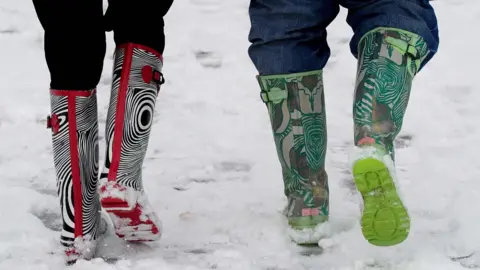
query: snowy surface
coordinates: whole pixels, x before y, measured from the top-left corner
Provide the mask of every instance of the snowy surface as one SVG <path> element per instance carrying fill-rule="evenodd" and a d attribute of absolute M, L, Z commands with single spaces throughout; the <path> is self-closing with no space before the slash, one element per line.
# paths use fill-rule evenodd
<path fill-rule="evenodd" d="M 101 250 L 103 256 L 120 259 L 114 263 L 98 259 L 80 262 L 69 268 L 90 270 L 131 269 L 195 270 L 208 269 L 256 270 L 349 269 L 453 270 L 480 265 L 480 257 L 455 262 L 448 257 L 466 255 L 480 249 L 480 191 L 478 154 L 480 137 L 478 75 L 478 28 L 480 24 L 480 0 L 437 0 L 433 2 L 439 18 L 441 37 L 440 53 L 416 79 L 404 129 L 400 136 L 397 162 L 400 187 L 412 217 L 412 230 L 408 241 L 395 247 L 380 248 L 369 245 L 362 237 L 358 222 L 358 206 L 348 184 L 348 155 L 352 141 L 351 107 L 356 64 L 347 47 L 351 34 L 343 11 L 329 29 L 329 40 L 333 53 L 325 72 L 329 143 L 327 162 L 331 188 L 331 210 L 330 237 L 320 242 L 323 249 L 304 250 L 287 241 L 285 224 L 280 212 L 285 203 L 280 170 L 273 144 L 267 112 L 260 100 L 255 70 L 247 55 L 249 22 L 247 0 L 178 0 L 166 18 L 167 43 L 164 72 L 167 82 L 161 90 L 144 173 L 144 180 L 151 202 L 163 221 L 165 232 L 161 241 L 152 245 L 126 245 L 114 237 L 106 239 Z M 48 74 L 42 48 L 43 36 L 30 0 L 0 0 L 0 269 L 65 270 L 58 248 L 60 220 L 51 152 L 50 131 L 45 128 L 45 117 L 49 113 Z M 110 38 L 104 73 L 99 88 L 100 127 L 103 135 L 109 93 L 113 46 Z"/>

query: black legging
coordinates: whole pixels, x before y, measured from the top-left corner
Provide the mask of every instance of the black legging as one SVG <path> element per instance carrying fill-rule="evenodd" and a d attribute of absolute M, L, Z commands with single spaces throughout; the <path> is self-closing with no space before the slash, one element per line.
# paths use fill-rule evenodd
<path fill-rule="evenodd" d="M 50 88 L 64 90 L 83 90 L 95 88 L 100 80 L 106 48 L 105 31 L 113 31 L 115 44 L 134 43 L 148 46 L 162 54 L 165 46 L 164 25 L 164 17 L 172 4 L 173 0 L 109 0 L 109 5 L 105 17 L 103 13 L 102 0 L 33 0 L 38 17 L 45 31 L 45 55 L 51 78 Z"/>

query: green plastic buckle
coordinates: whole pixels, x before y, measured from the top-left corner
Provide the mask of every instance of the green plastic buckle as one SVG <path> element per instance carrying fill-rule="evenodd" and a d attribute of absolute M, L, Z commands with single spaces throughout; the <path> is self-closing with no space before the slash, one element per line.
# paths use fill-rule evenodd
<path fill-rule="evenodd" d="M 288 95 L 288 91 L 278 88 L 274 87 L 275 88 L 270 89 L 270 91 L 261 91 L 260 96 L 264 103 L 272 102 L 274 103 L 278 103 L 285 99 L 287 99 Z"/>

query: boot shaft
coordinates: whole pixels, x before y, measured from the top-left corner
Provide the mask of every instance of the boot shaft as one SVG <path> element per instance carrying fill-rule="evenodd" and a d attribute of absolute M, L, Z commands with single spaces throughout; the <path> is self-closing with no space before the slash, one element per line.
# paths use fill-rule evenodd
<path fill-rule="evenodd" d="M 115 52 L 111 95 L 107 118 L 106 134 L 107 146 L 105 166 L 101 177 L 138 190 L 142 190 L 141 170 L 148 144 L 150 132 L 154 114 L 156 100 L 160 87 L 163 82 L 162 67 L 162 56 L 152 49 L 136 44 L 129 43 L 117 48 Z"/>
<path fill-rule="evenodd" d="M 67 256 L 73 257 L 83 255 L 81 250 L 77 249 L 73 243 L 78 242 L 95 241 L 98 235 L 98 226 L 100 219 L 99 211 L 100 207 L 98 195 L 96 191 L 98 179 L 98 136 L 97 103 L 95 90 L 81 91 L 59 90 L 51 90 L 51 114 L 48 119 L 47 123 L 52 132 L 53 153 L 57 182 L 58 194 L 60 201 L 63 224 L 61 235 L 61 242 L 67 249 Z"/>
<path fill-rule="evenodd" d="M 158 240 L 161 236 L 161 223 L 149 202 L 142 184 L 142 166 L 147 150 L 158 92 L 163 81 L 162 68 L 162 58 L 160 54 L 152 49 L 141 45 L 129 43 L 116 48 L 114 59 L 113 77 L 110 103 L 107 116 L 106 135 L 107 147 L 105 165 L 100 177 L 100 197 L 102 206 L 108 213 L 113 222 L 117 236 L 127 241 L 151 241 Z"/>
<path fill-rule="evenodd" d="M 278 157 L 282 166 L 285 193 L 289 201 L 285 214 L 289 217 L 290 224 L 295 227 L 315 226 L 318 222 L 323 221 L 328 214 L 328 179 L 325 169 L 325 160 L 327 139 L 325 107 L 323 87 L 322 70 L 302 73 L 267 76 L 259 76 L 258 79 L 262 90 L 261 95 L 263 100 L 267 105 L 270 116 Z"/>
<path fill-rule="evenodd" d="M 408 104 L 413 78 L 420 68 L 422 61 L 428 54 L 427 45 L 420 36 L 402 30 L 385 28 L 378 28 L 366 34 L 359 43 L 359 57 L 353 110 L 355 129 L 355 145 L 376 144 L 383 146 L 394 159 L 393 141 L 402 128 L 403 120 Z"/>

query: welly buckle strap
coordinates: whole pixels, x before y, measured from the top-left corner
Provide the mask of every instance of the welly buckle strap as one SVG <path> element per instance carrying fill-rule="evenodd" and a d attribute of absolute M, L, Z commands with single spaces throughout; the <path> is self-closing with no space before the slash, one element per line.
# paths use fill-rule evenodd
<path fill-rule="evenodd" d="M 272 102 L 273 103 L 278 103 L 282 101 L 283 100 L 288 98 L 288 92 L 289 91 L 278 88 L 274 87 L 275 88 L 272 88 L 268 91 L 263 90 L 260 92 L 260 96 L 264 103 Z"/>

